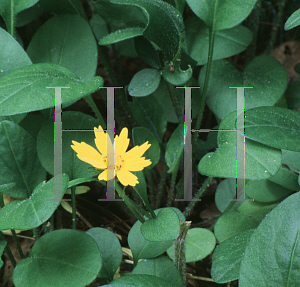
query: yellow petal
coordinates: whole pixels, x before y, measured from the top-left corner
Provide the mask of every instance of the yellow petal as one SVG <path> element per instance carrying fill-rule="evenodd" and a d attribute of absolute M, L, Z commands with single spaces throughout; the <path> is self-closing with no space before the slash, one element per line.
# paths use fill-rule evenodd
<path fill-rule="evenodd" d="M 144 145 L 138 146 L 136 146 L 122 156 L 123 159 L 125 160 L 133 158 L 138 158 L 142 156 L 145 152 L 146 151 L 148 150 L 151 145 L 152 144 L 148 144 L 148 141 L 143 144 Z"/>
<path fill-rule="evenodd" d="M 120 134 L 120 136 L 117 135 L 115 138 L 115 150 L 117 155 L 121 155 L 125 153 L 128 147 L 130 140 L 128 138 L 128 130 L 125 126 L 125 128 L 123 128 Z"/>
<path fill-rule="evenodd" d="M 77 157 L 81 160 L 85 162 L 90 164 L 96 168 L 100 169 L 104 169 L 107 168 L 107 167 L 102 155 L 94 148 L 84 142 L 79 143 L 75 141 L 72 141 L 73 145 L 71 145 L 71 148 L 77 153 Z"/>
<path fill-rule="evenodd" d="M 113 145 L 112 144 L 112 143 L 109 136 L 104 131 L 100 125 L 99 126 L 97 129 L 96 127 L 94 128 L 95 138 L 95 143 L 97 148 L 102 155 L 106 156 L 107 154 L 107 144 Z M 107 142 L 108 139 L 108 144 Z"/>
<path fill-rule="evenodd" d="M 107 178 L 107 169 L 105 170 L 100 174 L 99 174 L 98 178 L 100 182 L 100 180 L 106 180 L 104 181 L 110 180 L 114 178 L 114 176 L 112 177 Z"/>
<path fill-rule="evenodd" d="M 117 176 L 122 185 L 125 186 L 129 185 L 134 186 L 139 183 L 138 178 L 133 174 L 132 173 L 125 169 L 121 169 L 117 172 Z"/>
<path fill-rule="evenodd" d="M 141 158 L 136 159 L 133 161 L 129 161 L 131 162 L 126 161 L 123 163 L 122 168 L 126 169 L 130 171 L 138 171 L 142 170 L 146 167 L 152 164 L 151 160 L 145 160 L 145 158 L 143 157 Z"/>

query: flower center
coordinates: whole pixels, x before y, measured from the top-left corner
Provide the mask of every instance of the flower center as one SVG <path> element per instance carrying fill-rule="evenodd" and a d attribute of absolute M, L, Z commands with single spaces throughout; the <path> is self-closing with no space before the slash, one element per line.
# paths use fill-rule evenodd
<path fill-rule="evenodd" d="M 121 156 L 116 156 L 115 159 L 115 163 L 114 168 L 118 170 L 120 170 L 124 161 Z M 104 164 L 108 165 L 107 164 L 107 156 L 104 156 L 103 159 Z M 108 169 L 111 168 L 112 168 L 112 166 L 110 163 L 107 167 Z"/>

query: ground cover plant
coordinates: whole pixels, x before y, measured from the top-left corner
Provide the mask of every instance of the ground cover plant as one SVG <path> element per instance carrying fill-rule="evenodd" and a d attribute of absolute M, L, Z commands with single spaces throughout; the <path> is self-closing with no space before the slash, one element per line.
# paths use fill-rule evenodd
<path fill-rule="evenodd" d="M 2 0 L 0 4 L 0 155 L 0 285 L 21 287 L 50 286 L 164 286 L 232 286 L 251 287 L 298 286 L 300 281 L 300 113 L 300 47 L 299 43 L 300 1 L 274 0 L 94 0 L 26 0 L 22 1 Z"/>

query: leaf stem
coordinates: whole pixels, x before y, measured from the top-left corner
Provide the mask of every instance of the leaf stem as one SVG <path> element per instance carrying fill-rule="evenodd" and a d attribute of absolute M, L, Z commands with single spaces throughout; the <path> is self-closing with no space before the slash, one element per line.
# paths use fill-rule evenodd
<path fill-rule="evenodd" d="M 159 185 L 158 192 L 156 200 L 156 204 L 155 208 L 158 209 L 160 207 L 162 195 L 164 189 L 163 189 L 164 187 L 167 175 L 168 167 L 166 163 L 164 166 L 163 173 L 161 177 L 160 183 Z"/>
<path fill-rule="evenodd" d="M 92 95 L 89 95 L 84 98 L 88 104 L 89 104 L 96 116 L 99 121 L 101 126 L 102 126 L 103 129 L 106 129 L 106 124 L 98 108 L 93 99 Z"/>
<path fill-rule="evenodd" d="M 14 268 L 16 265 L 16 261 L 8 244 L 4 247 L 6 248 L 4 249 L 13 266 Z M 4 240 L 6 241 L 4 236 L 1 230 L 0 233 L 0 240 Z"/>
<path fill-rule="evenodd" d="M 14 241 L 16 245 L 21 258 L 21 259 L 25 258 L 23 251 L 21 247 L 15 231 L 14 229 L 11 229 L 11 231 Z"/>
<path fill-rule="evenodd" d="M 72 229 L 75 230 L 76 230 L 76 196 L 75 189 L 76 191 L 76 186 L 72 186 L 71 189 L 71 196 L 72 212 Z"/>
<path fill-rule="evenodd" d="M 172 202 L 172 196 L 174 195 L 175 185 L 177 174 L 179 166 L 180 161 L 179 160 L 175 167 L 174 171 L 172 173 L 171 183 L 168 199 L 167 206 L 170 207 Z"/>
<path fill-rule="evenodd" d="M 166 86 L 167 86 L 170 97 L 175 113 L 177 117 L 178 121 L 180 124 L 184 122 L 184 116 L 182 113 L 182 109 L 178 99 L 178 95 L 175 87 L 167 81 L 165 79 Z"/>

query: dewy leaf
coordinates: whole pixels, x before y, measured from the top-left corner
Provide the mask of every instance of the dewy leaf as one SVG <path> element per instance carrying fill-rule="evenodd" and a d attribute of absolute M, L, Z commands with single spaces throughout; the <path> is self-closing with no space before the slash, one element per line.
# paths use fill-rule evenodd
<path fill-rule="evenodd" d="M 47 220 L 48 220 L 60 203 L 60 201 L 50 200 L 54 198 L 54 177 L 46 183 L 43 183 L 36 188 L 28 199 L 22 201 L 18 200 L 13 201 L 9 203 L 0 210 L 0 230 L 14 229 L 23 230 L 27 230 L 35 228 L 39 226 Z M 62 197 L 65 192 L 67 188 L 68 181 L 68 177 L 66 174 L 62 174 Z"/>
<path fill-rule="evenodd" d="M 13 273 L 13 281 L 16 287 L 27 287 L 54 286 L 88 286 L 96 277 L 102 265 L 102 260 L 98 246 L 94 239 L 89 235 L 76 230 L 64 229 L 60 229 L 43 235 L 33 246 L 28 257 L 19 261 Z"/>
<path fill-rule="evenodd" d="M 204 21 L 209 28 L 214 27 L 214 30 L 221 30 L 230 28 L 235 26 L 239 24 L 244 20 L 245 20 L 252 10 L 257 0 L 187 0 L 187 2 L 190 7 L 197 16 Z"/>
<path fill-rule="evenodd" d="M 112 3 L 137 6 L 143 9 L 148 17 L 148 24 L 144 30 L 143 34 L 148 40 L 153 42 L 162 50 L 163 54 L 164 61 L 171 61 L 179 54 L 184 38 L 184 27 L 182 17 L 178 11 L 174 7 L 163 1 L 159 0 L 111 0 Z"/>
<path fill-rule="evenodd" d="M 156 218 L 147 220 L 142 224 L 141 228 L 141 232 L 146 240 L 153 241 L 163 241 L 172 240 L 178 237 L 180 232 L 180 222 L 177 214 L 170 208 L 162 208 L 158 213 Z"/>
<path fill-rule="evenodd" d="M 1 88 L 0 97 L 0 115 L 9 115 L 44 109 L 49 108 L 54 106 L 55 92 L 53 88 L 46 88 L 49 87 L 71 87 L 69 88 L 62 89 L 62 104 L 77 100 L 99 89 L 103 84 L 103 79 L 100 77 L 94 77 L 92 80 L 83 82 L 71 71 L 59 65 L 55 64 L 41 63 L 43 64 L 35 64 L 27 66 L 14 70 L 2 77 L 0 77 L 0 84 Z"/>
<path fill-rule="evenodd" d="M 99 41 L 99 45 L 106 45 L 115 43 L 128 39 L 143 35 L 143 30 L 145 29 L 138 27 L 128 28 L 120 30 L 118 30 L 112 33 L 105 36 Z"/>
<path fill-rule="evenodd" d="M 90 26 L 83 18 L 78 15 L 65 15 L 53 17 L 40 27 L 40 28 L 34 35 L 27 49 L 27 52 L 33 63 L 51 63 L 63 66 L 73 72 L 84 81 L 93 79 L 97 65 L 97 44 Z"/>
<path fill-rule="evenodd" d="M 10 0 L 1 0 L 0 5 L 0 14 L 3 18 L 8 29 L 8 31 L 12 31 L 12 26 L 14 22 L 14 18 L 16 14 L 32 6 L 39 1 L 37 0 L 24 0 L 20 1 Z"/>
<path fill-rule="evenodd" d="M 155 91 L 158 87 L 161 80 L 161 75 L 159 70 L 155 69 L 151 69 L 147 68 L 140 71 L 135 74 L 130 83 L 128 87 L 128 91 L 131 96 L 140 97 L 146 96 L 149 95 Z"/>
<path fill-rule="evenodd" d="M 236 132 L 218 132 L 218 149 L 214 152 L 206 154 L 201 160 L 198 166 L 198 171 L 202 174 L 217 177 L 236 178 L 236 156 L 237 152 L 236 139 Z M 238 149 L 241 149 L 242 154 L 245 154 L 245 179 L 265 179 L 269 178 L 277 173 L 281 165 L 281 151 L 277 149 L 255 142 L 246 138 L 245 141 L 245 145 L 239 146 Z M 219 127 L 220 130 L 235 130 L 236 112 L 232 112 L 222 121 Z"/>
<path fill-rule="evenodd" d="M 245 111 L 245 137 L 250 139 L 278 149 L 283 149 L 300 152 L 300 113 L 296 111 L 289 110 L 284 108 L 276 107 L 258 107 Z"/>
<path fill-rule="evenodd" d="M 38 158 L 36 148 L 36 142 L 25 130 L 15 123 L 8 121 L 2 121 L 0 124 L 0 185 L 4 184 L 15 183 L 15 186 L 5 191 L 6 194 L 16 198 L 25 198 L 29 197 L 37 185 L 46 178 L 46 172 L 43 168 Z M 52 150 L 53 148 L 53 137 L 52 139 Z M 53 127 L 53 121 L 52 123 L 52 129 Z M 53 157 L 52 159 L 52 165 L 53 163 Z"/>
<path fill-rule="evenodd" d="M 169 168 L 168 172 L 171 173 L 174 169 L 180 160 L 181 156 L 183 152 L 184 144 L 184 125 L 180 124 L 173 133 L 167 144 L 166 150 L 165 157 L 166 162 Z"/>
<path fill-rule="evenodd" d="M 285 31 L 286 30 L 289 30 L 300 25 L 300 9 L 297 10 L 289 17 L 284 26 Z"/>
<path fill-rule="evenodd" d="M 207 97 L 206 101 L 208 106 L 218 118 L 222 119 L 231 112 L 237 110 L 237 89 L 228 87 L 254 87 L 245 89 L 244 93 L 245 105 L 245 110 L 262 106 L 272 106 L 276 104 L 284 94 L 288 84 L 288 77 L 285 69 L 275 58 L 267 56 L 258 56 L 246 65 L 242 73 L 238 71 L 232 62 L 225 60 L 218 60 L 213 62 L 211 68 L 210 81 L 208 86 Z M 199 77 L 199 85 L 203 86 L 204 82 L 206 66 L 201 71 Z"/>
<path fill-rule="evenodd" d="M 4 30 L 5 29 L 0 28 L 0 60 L 1 66 L 0 73 L 0 77 L 4 76 L 4 75 L 13 70 L 24 66 L 31 65 L 32 63 L 30 59 L 26 53 L 17 41 L 8 33 Z"/>
<path fill-rule="evenodd" d="M 251 31 L 247 28 L 241 25 L 228 29 L 216 32 L 215 35 L 213 56 L 213 60 L 223 59 L 234 55 L 242 52 L 248 47 L 252 40 L 252 35 Z M 197 65 L 205 65 L 207 62 L 207 58 L 209 46 L 209 30 L 203 21 L 196 17 L 192 17 L 185 21 L 186 33 L 186 48 L 190 56 L 198 62 Z"/>
<path fill-rule="evenodd" d="M 262 286 L 298 286 L 300 281 L 300 275 L 299 271 L 300 267 L 300 225 L 299 221 L 300 215 L 300 192 L 297 192 L 282 202 L 268 214 L 254 232 L 246 248 L 244 256 L 241 265 L 239 277 L 239 287 L 257 287 L 257 281 Z"/>

